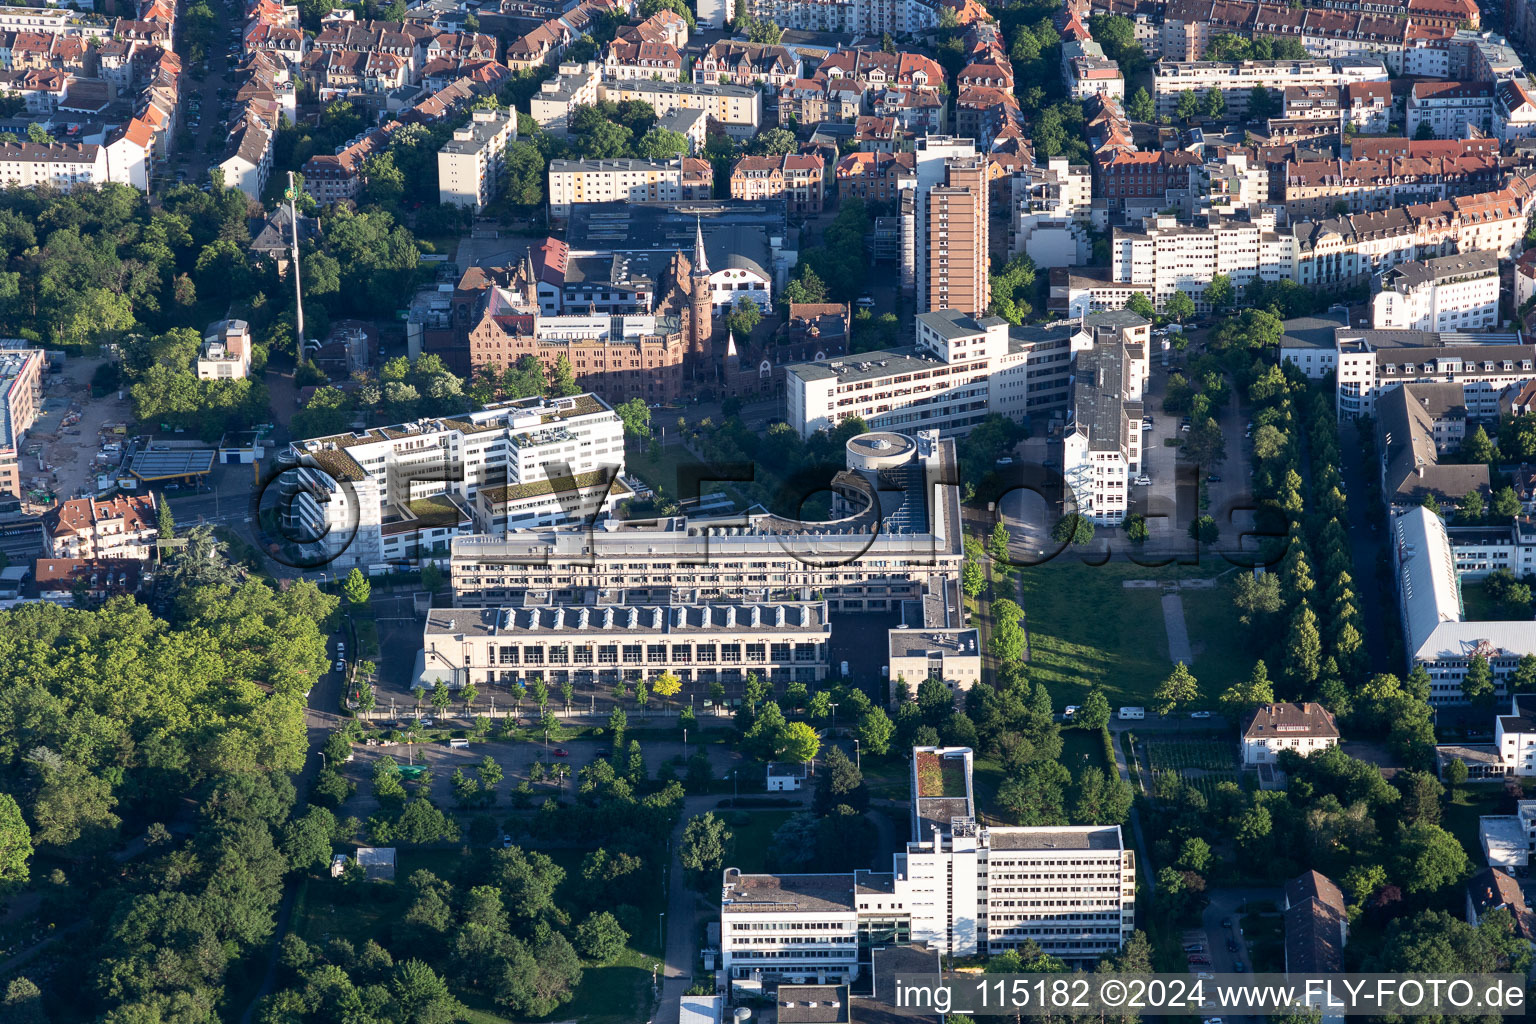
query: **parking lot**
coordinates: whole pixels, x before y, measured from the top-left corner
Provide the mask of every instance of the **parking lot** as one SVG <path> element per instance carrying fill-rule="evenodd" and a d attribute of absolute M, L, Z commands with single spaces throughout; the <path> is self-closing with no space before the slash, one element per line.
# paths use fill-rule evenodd
<path fill-rule="evenodd" d="M 113 392 L 98 399 L 91 397 L 90 380 L 101 360 L 69 357 L 62 372 L 42 376 L 43 400 L 39 417 L 29 432 L 20 468 L 24 489 L 52 490 L 60 501 L 85 494 L 95 494 L 97 473 L 106 463 L 96 460 L 101 446 L 108 437 L 120 444 L 123 436 L 111 433 L 110 425 L 124 425 L 132 421 L 131 404 Z"/>

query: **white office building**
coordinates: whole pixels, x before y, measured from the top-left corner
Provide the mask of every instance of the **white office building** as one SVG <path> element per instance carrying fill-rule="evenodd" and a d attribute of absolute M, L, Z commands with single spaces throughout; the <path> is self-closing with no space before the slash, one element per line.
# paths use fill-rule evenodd
<path fill-rule="evenodd" d="M 520 399 L 455 418 L 428 419 L 296 442 L 290 446 L 288 461 L 300 468 L 292 479 L 302 481 L 286 512 L 300 535 L 320 541 L 347 565 L 382 562 L 429 552 L 446 558 L 450 540 L 476 527 L 486 532 L 601 519 L 624 488 L 613 490 L 624 463 L 623 423 L 607 404 L 589 393 L 561 399 Z M 486 522 L 475 524 L 476 508 L 488 516 Z"/>
<path fill-rule="evenodd" d="M 871 948 L 910 940 L 946 956 L 990 956 L 1033 943 L 1045 953 L 1082 964 L 1119 950 L 1135 929 L 1135 856 L 1125 845 L 1119 826 L 989 827 L 976 822 L 972 785 L 972 750 L 962 747 L 916 747 L 912 759 L 912 836 L 894 856 L 892 873 L 749 875 L 732 868 L 724 872 L 721 909 L 722 967 L 733 982 L 827 982 L 853 978 L 868 966 Z"/>
<path fill-rule="evenodd" d="M 1498 255 L 1492 252 L 1470 252 L 1405 263 L 1385 271 L 1377 277 L 1371 305 L 1373 328 L 1445 332 L 1492 329 L 1497 326 L 1500 294 Z"/>
<path fill-rule="evenodd" d="M 1280 99 L 1288 87 L 1316 85 L 1343 88 L 1353 83 L 1389 80 L 1388 70 L 1381 59 L 1372 57 L 1346 57 L 1333 59 L 1246 61 L 1235 62 L 1158 60 L 1153 66 L 1153 96 L 1157 116 L 1175 116 L 1181 94 L 1192 91 L 1200 101 L 1203 109 L 1207 94 L 1214 89 L 1222 91 L 1227 116 L 1240 117 L 1246 114 L 1253 89 L 1262 86 Z"/>
<path fill-rule="evenodd" d="M 1503 693 L 1506 681 L 1525 654 L 1536 653 L 1536 620 L 1465 621 L 1454 556 L 1444 522 L 1430 510 L 1420 507 L 1403 512 L 1392 519 L 1393 547 L 1407 658 L 1407 670 L 1423 665 L 1431 678 L 1431 704 L 1463 703 L 1462 682 L 1472 658 L 1481 654 L 1492 669 L 1496 691 Z"/>

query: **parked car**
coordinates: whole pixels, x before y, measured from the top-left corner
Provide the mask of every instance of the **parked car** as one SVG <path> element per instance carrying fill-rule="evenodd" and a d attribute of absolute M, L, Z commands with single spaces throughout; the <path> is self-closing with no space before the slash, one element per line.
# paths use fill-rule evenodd
<path fill-rule="evenodd" d="M 1075 713 L 1079 710 L 1079 706 L 1075 705 L 1067 705 L 1064 710 L 1064 715 L 1069 718 L 1075 715 Z"/>
<path fill-rule="evenodd" d="M 1223 1019 L 1219 1017 L 1214 1017 L 1212 1018 L 1207 1018 L 1203 1020 L 1202 1024 L 1224 1024 Z"/>
<path fill-rule="evenodd" d="M 1140 486 L 1149 486 L 1152 482 L 1150 477 L 1146 474 L 1139 474 L 1134 481 L 1135 485 Z"/>
<path fill-rule="evenodd" d="M 1239 951 L 1239 944 L 1233 939 L 1229 938 L 1227 941 L 1227 948 L 1229 952 L 1235 952 Z"/>
<path fill-rule="evenodd" d="M 502 837 L 502 846 L 504 849 L 511 848 L 513 844 L 513 837 L 509 834 L 504 834 Z"/>
<path fill-rule="evenodd" d="M 1233 961 L 1233 970 L 1237 972 L 1244 972 L 1246 969 L 1244 962 L 1240 961 Z"/>
<path fill-rule="evenodd" d="M 1222 479 L 1219 474 L 1212 473 L 1207 476 L 1207 483 L 1219 483 Z"/>
<path fill-rule="evenodd" d="M 1183 945 L 1183 950 L 1187 953 L 1200 953 L 1204 952 L 1204 948 L 1201 943 Z"/>
<path fill-rule="evenodd" d="M 553 756 L 561 758 L 569 757 L 569 751 L 563 748 L 555 748 L 553 751 Z"/>
<path fill-rule="evenodd" d="M 345 671 L 346 664 L 344 659 L 339 659 L 335 662 L 334 669 L 336 672 L 340 673 Z"/>
<path fill-rule="evenodd" d="M 1229 928 L 1233 926 L 1233 920 L 1230 918 L 1223 918 L 1220 923 L 1222 927 Z"/>
<path fill-rule="evenodd" d="M 1192 964 L 1210 964 L 1211 960 L 1208 956 L 1197 954 L 1188 955 L 1188 962 Z"/>
<path fill-rule="evenodd" d="M 1011 466 L 1014 460 L 1010 457 L 1004 457 L 996 459 L 996 466 Z"/>
<path fill-rule="evenodd" d="M 1208 719 L 1212 717 L 1211 713 L 1207 711 L 1198 711 L 1191 713 L 1190 718 L 1198 720 Z"/>

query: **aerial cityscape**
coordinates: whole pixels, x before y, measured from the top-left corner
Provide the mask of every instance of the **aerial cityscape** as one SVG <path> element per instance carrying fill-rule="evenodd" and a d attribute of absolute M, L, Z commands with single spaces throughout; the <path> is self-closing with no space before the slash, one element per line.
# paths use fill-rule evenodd
<path fill-rule="evenodd" d="M 1536 0 L 300 0 L 82 0 L 0 13 L 0 1024 L 968 1024 L 986 1014 L 1244 1024 L 1519 1016 L 1536 957 L 1536 74 Z M 1477 1011 L 1332 1001 L 1307 984 L 1250 1002 L 1114 1002 L 1125 977 L 1195 987 L 1359 976 L 1484 979 Z M 1094 1003 L 1047 1003 L 1046 976 L 1092 989 Z"/>

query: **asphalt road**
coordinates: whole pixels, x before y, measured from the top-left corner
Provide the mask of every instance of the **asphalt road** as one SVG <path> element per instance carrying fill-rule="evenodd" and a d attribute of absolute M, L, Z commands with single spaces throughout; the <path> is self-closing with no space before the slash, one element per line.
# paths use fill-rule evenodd
<path fill-rule="evenodd" d="M 1260 900 L 1280 901 L 1282 891 L 1277 888 L 1223 888 L 1210 890 L 1208 904 L 1202 916 L 1203 938 L 1192 939 L 1204 944 L 1212 963 L 1199 969 L 1217 974 L 1235 973 L 1234 962 L 1241 961 L 1249 974 L 1254 968 L 1245 937 L 1242 933 L 1238 908 L 1247 903 Z M 1224 1016 L 1222 1020 L 1258 1024 L 1265 1019 L 1261 1016 Z M 1237 940 L 1237 952 L 1228 951 L 1227 943 L 1228 938 Z M 1221 922 L 1230 919 L 1231 927 L 1223 927 Z M 1190 941 L 1190 933 L 1186 933 L 1186 941 Z"/>

